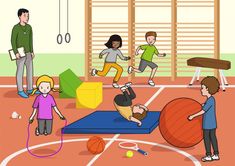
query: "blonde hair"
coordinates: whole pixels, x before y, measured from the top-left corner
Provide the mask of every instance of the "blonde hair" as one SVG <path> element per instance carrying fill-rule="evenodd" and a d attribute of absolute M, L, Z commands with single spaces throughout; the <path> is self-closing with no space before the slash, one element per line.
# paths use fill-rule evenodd
<path fill-rule="evenodd" d="M 45 82 L 50 83 L 51 89 L 53 92 L 59 92 L 59 90 L 54 88 L 54 82 L 53 78 L 47 75 L 43 75 L 39 77 L 36 82 L 36 87 L 33 91 L 31 95 L 34 95 L 37 90 L 39 90 L 39 85 L 43 82 Z"/>

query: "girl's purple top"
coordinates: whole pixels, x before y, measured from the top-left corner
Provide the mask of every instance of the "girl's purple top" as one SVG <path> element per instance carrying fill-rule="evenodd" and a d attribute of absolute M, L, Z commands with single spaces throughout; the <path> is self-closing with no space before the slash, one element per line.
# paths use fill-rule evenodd
<path fill-rule="evenodd" d="M 41 94 L 37 96 L 33 104 L 33 108 L 36 108 L 38 110 L 37 119 L 53 119 L 52 110 L 53 108 L 52 107 L 56 106 L 55 100 L 54 100 L 53 96 L 49 94 L 45 97 Z"/>

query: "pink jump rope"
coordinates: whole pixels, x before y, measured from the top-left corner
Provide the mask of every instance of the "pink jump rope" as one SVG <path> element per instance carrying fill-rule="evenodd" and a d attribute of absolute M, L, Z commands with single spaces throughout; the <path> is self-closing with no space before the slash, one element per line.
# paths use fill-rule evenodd
<path fill-rule="evenodd" d="M 30 131 L 30 124 L 29 122 L 27 129 L 28 136 L 27 137 L 26 147 L 29 154 L 35 157 L 40 158 L 44 158 L 53 156 L 57 154 L 62 149 L 63 143 L 63 128 L 61 132 L 60 146 L 57 151 L 51 154 L 47 155 L 37 155 L 32 153 L 29 148 Z M 65 123 L 64 127 L 68 126 L 67 125 L 67 121 L 65 118 Z"/>

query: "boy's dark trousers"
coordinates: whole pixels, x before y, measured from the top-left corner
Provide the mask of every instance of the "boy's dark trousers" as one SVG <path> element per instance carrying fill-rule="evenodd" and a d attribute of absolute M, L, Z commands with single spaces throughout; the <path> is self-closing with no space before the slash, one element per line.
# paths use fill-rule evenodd
<path fill-rule="evenodd" d="M 219 154 L 218 145 L 216 135 L 216 129 L 203 129 L 203 135 L 204 141 L 206 152 L 206 156 L 210 156 L 212 155 L 211 152 L 211 143 L 214 151 L 214 154 L 217 155 Z"/>
<path fill-rule="evenodd" d="M 135 93 L 131 87 L 128 87 L 129 95 L 127 91 L 127 90 L 122 93 L 124 94 L 117 94 L 119 95 L 115 96 L 114 101 L 117 105 L 122 106 L 131 106 L 132 104 L 132 100 L 136 98 L 136 94 Z"/>

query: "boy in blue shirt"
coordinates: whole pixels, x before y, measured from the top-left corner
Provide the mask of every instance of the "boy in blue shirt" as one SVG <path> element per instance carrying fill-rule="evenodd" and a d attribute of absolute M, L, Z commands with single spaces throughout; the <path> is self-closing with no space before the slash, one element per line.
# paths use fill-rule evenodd
<path fill-rule="evenodd" d="M 202 104 L 202 110 L 199 112 L 188 117 L 190 118 L 187 119 L 192 120 L 198 116 L 203 115 L 203 136 L 206 152 L 206 156 L 201 159 L 204 162 L 208 161 L 219 160 L 219 153 L 217 140 L 216 135 L 216 130 L 217 126 L 216 117 L 215 98 L 212 96 L 215 94 L 219 91 L 220 86 L 219 82 L 216 78 L 212 76 L 208 76 L 201 81 L 201 95 L 207 97 L 206 103 Z M 212 155 L 211 150 L 211 144 L 212 146 L 214 151 L 214 155 Z"/>

